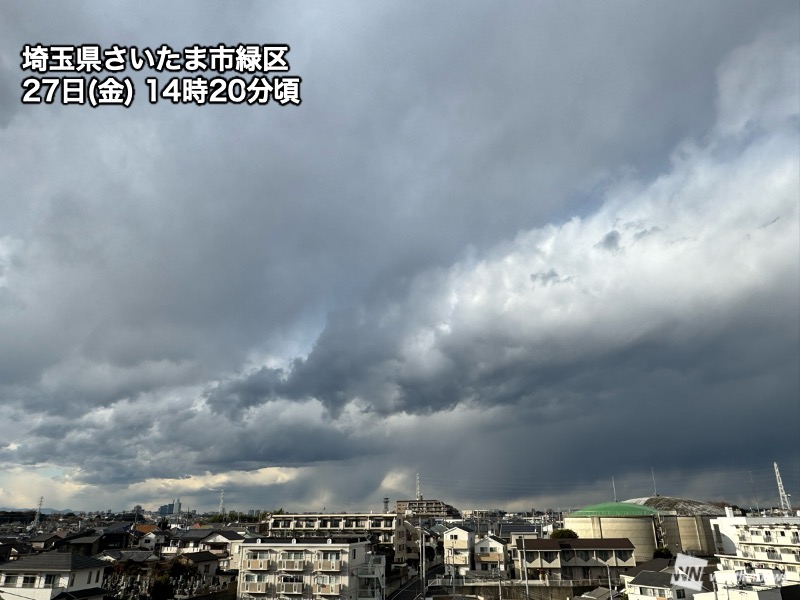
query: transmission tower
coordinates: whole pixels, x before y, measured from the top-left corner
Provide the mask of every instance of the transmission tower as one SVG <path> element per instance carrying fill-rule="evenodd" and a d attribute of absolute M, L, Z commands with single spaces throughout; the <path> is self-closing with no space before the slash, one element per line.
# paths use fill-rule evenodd
<path fill-rule="evenodd" d="M 41 512 L 43 504 L 43 495 L 39 500 L 37 510 L 34 521 L 34 528 L 38 528 L 40 524 Z"/>
<path fill-rule="evenodd" d="M 224 489 L 220 491 L 219 515 L 223 515 L 225 514 L 224 499 Z"/>
<path fill-rule="evenodd" d="M 780 505 L 781 510 L 787 515 L 791 512 L 791 506 L 789 498 L 790 496 L 787 494 L 783 485 L 780 473 L 777 462 L 775 462 L 774 465 L 775 474 L 778 488 Z"/>
<path fill-rule="evenodd" d="M 420 476 L 418 472 L 416 475 L 416 500 L 422 500 L 420 481 Z"/>

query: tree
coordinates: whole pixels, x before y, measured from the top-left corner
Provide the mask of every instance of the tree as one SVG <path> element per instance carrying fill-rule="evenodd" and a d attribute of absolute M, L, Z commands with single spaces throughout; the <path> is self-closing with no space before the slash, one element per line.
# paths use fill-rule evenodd
<path fill-rule="evenodd" d="M 157 527 L 161 530 L 165 530 L 169 529 L 169 520 L 165 517 L 161 517 L 163 518 L 158 521 Z"/>
<path fill-rule="evenodd" d="M 579 537 L 577 533 L 570 529 L 563 528 L 561 529 L 555 529 L 550 535 L 550 539 L 575 539 Z"/>
<path fill-rule="evenodd" d="M 662 546 L 658 546 L 655 550 L 653 554 L 653 558 L 666 558 L 668 559 L 673 557 L 673 554 L 669 548 Z"/>
<path fill-rule="evenodd" d="M 153 584 L 150 594 L 151 600 L 168 600 L 174 597 L 174 589 L 167 576 L 163 576 L 158 578 L 157 578 Z"/>

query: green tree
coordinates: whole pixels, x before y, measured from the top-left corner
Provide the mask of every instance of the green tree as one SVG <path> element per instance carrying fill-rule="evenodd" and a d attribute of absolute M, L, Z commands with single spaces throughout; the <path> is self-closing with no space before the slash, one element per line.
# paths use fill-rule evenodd
<path fill-rule="evenodd" d="M 575 539 L 579 537 L 577 533 L 570 529 L 563 528 L 559 529 L 555 529 L 550 535 L 550 539 Z"/>
<path fill-rule="evenodd" d="M 151 589 L 150 596 L 151 600 L 169 600 L 173 598 L 174 594 L 174 589 L 167 576 L 162 576 L 155 580 Z"/>
<path fill-rule="evenodd" d="M 658 546 L 655 550 L 653 554 L 653 558 L 666 558 L 668 559 L 673 557 L 673 554 L 669 548 L 662 546 Z"/>

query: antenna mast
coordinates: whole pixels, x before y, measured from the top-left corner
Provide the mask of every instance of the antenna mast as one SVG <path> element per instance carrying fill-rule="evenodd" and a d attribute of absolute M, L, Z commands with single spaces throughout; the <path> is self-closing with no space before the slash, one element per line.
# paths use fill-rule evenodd
<path fill-rule="evenodd" d="M 786 492 L 783 485 L 777 462 L 774 462 L 774 467 L 777 484 L 778 488 L 780 505 L 782 511 L 787 515 L 791 512 L 791 505 L 789 500 L 789 496 Z"/>
<path fill-rule="evenodd" d="M 612 486 L 613 490 L 614 500 L 615 503 L 618 502 L 617 497 L 614 478 L 612 475 Z"/>
<path fill-rule="evenodd" d="M 653 481 L 654 491 L 654 496 L 658 496 L 656 485 L 655 475 L 654 474 L 654 470 L 652 466 L 651 467 L 651 472 Z"/>

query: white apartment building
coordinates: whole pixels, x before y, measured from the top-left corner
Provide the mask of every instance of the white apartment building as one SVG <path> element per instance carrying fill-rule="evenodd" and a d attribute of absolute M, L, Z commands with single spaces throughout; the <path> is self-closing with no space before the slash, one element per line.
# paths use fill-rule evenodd
<path fill-rule="evenodd" d="M 642 571 L 632 578 L 628 579 L 625 584 L 625 592 L 628 600 L 692 600 L 696 594 L 695 590 L 672 584 L 673 569 L 666 571 Z"/>
<path fill-rule="evenodd" d="M 293 537 L 297 538 L 306 536 L 317 537 L 340 536 L 368 536 L 377 543 L 392 545 L 395 552 L 394 563 L 402 563 L 419 557 L 414 526 L 406 522 L 404 516 L 391 512 L 389 513 L 326 513 L 292 514 L 273 515 L 266 522 L 266 531 L 261 531 L 272 537 Z"/>
<path fill-rule="evenodd" d="M 279 598 L 286 600 L 384 600 L 385 584 L 385 556 L 371 552 L 371 543 L 363 538 L 283 538 L 263 537 L 252 541 L 248 540 L 240 545 L 240 555 L 237 599 L 265 599 Z"/>
<path fill-rule="evenodd" d="M 55 552 L 51 551 L 36 555 L 25 556 L 17 560 L 0 565 L 0 598 L 17 598 L 22 597 L 34 600 L 45 600 L 75 598 L 90 600 L 101 600 L 108 592 L 102 588 L 104 568 L 108 565 L 105 561 L 65 552 Z"/>
<path fill-rule="evenodd" d="M 721 571 L 738 571 L 743 574 L 740 579 L 758 571 L 778 571 L 780 580 L 786 585 L 800 583 L 800 517 L 759 517 L 727 516 L 711 520 Z"/>
<path fill-rule="evenodd" d="M 576 539 L 533 539 L 525 537 L 517 537 L 514 556 L 516 577 L 534 583 L 545 583 L 561 580 L 589 580 L 602 584 L 611 576 L 612 580 L 617 581 L 622 573 L 636 565 L 633 544 L 628 538 Z M 524 554 L 525 567 L 521 566 Z"/>

